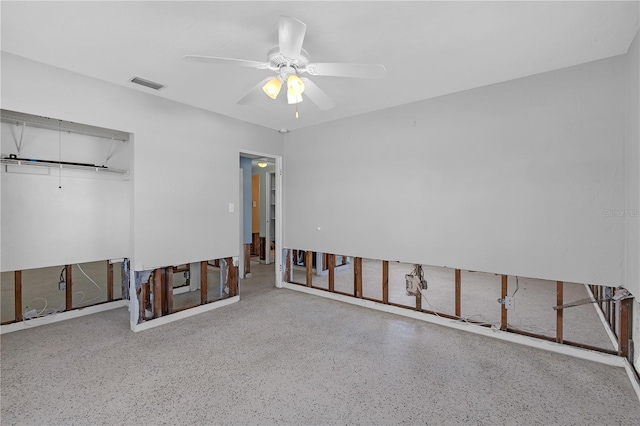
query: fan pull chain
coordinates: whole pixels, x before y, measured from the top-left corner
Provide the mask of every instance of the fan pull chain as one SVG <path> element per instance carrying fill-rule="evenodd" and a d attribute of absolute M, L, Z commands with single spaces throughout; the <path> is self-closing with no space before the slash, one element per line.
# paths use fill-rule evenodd
<path fill-rule="evenodd" d="M 295 115 L 296 119 L 299 117 L 298 110 L 298 103 L 294 104 L 296 105 L 296 111 Z"/>

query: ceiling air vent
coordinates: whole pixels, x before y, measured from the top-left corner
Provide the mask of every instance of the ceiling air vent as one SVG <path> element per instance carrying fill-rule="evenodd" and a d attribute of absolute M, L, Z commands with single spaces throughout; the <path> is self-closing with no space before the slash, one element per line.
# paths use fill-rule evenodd
<path fill-rule="evenodd" d="M 129 81 L 136 84 L 137 84 L 156 90 L 160 90 L 166 87 L 164 85 L 154 82 L 138 77 L 134 77 Z"/>

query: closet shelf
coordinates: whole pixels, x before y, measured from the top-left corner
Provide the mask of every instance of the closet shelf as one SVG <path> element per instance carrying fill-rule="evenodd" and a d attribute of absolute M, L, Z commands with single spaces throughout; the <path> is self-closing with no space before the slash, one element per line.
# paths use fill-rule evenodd
<path fill-rule="evenodd" d="M 53 168 L 77 170 L 92 171 L 102 173 L 125 174 L 129 172 L 126 170 L 119 169 L 102 166 L 82 165 L 78 164 L 62 163 L 53 161 L 37 160 L 38 161 L 31 160 L 7 158 L 1 158 L 1 164 L 6 165 L 38 167 L 46 167 Z"/>

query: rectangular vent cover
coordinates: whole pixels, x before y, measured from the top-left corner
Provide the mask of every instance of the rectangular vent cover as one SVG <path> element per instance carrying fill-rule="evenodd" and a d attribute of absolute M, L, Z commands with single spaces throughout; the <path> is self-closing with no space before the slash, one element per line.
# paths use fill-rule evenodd
<path fill-rule="evenodd" d="M 137 84 L 156 90 L 160 90 L 164 88 L 165 88 L 165 86 L 161 84 L 157 83 L 138 77 L 134 77 L 129 81 L 136 84 Z"/>

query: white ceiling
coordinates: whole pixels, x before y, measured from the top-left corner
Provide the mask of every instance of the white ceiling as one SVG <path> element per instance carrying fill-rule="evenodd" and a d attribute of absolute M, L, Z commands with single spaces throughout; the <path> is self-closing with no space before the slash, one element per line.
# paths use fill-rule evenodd
<path fill-rule="evenodd" d="M 625 53 L 638 28 L 639 2 L 274 2 L 19 2 L 1 1 L 1 46 L 4 51 L 173 100 L 275 129 L 293 129 L 604 58 Z M 310 77 L 337 103 L 333 109 L 323 112 L 307 100 L 299 105 L 300 119 L 294 118 L 294 106 L 286 104 L 283 94 L 275 102 L 265 96 L 253 105 L 241 106 L 235 103 L 247 91 L 273 72 L 266 70 L 186 62 L 181 58 L 187 54 L 218 56 L 264 61 L 268 50 L 277 44 L 277 22 L 280 15 L 294 16 L 308 25 L 304 45 L 313 62 L 381 63 L 388 69 L 387 77 L 380 80 L 353 79 L 337 77 Z M 167 85 L 160 93 L 133 84 L 128 81 L 133 75 Z"/>

